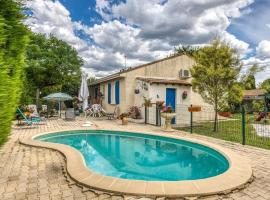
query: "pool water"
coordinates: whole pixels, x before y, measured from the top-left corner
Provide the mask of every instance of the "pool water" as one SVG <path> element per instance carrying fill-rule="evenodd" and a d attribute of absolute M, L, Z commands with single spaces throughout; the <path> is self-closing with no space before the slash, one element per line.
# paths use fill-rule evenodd
<path fill-rule="evenodd" d="M 90 170 L 103 175 L 127 179 L 154 181 L 168 181 L 191 180 L 202 179 L 216 176 L 225 172 L 229 167 L 229 162 L 222 154 L 211 148 L 199 144 L 177 139 L 136 133 L 115 131 L 88 130 L 86 131 L 74 131 L 43 135 L 34 139 L 43 141 L 64 144 L 68 145 L 80 151 L 84 157 L 86 165 Z"/>

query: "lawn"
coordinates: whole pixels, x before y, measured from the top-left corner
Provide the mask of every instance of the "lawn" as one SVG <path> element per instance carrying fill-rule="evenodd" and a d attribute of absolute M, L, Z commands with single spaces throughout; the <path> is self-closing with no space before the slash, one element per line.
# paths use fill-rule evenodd
<path fill-rule="evenodd" d="M 218 131 L 216 132 L 213 131 L 213 127 L 214 123 L 212 122 L 194 123 L 193 129 L 193 133 L 199 134 L 207 136 L 221 139 L 235 142 L 240 143 L 242 143 L 242 126 L 241 115 L 239 114 L 235 114 L 228 120 L 219 120 L 218 125 Z M 263 148 L 270 149 L 270 137 L 261 137 L 256 135 L 256 132 L 252 124 L 254 124 L 260 126 L 265 131 L 266 131 L 270 132 L 270 127 L 269 122 L 257 122 L 255 121 L 256 117 L 256 115 L 247 115 L 246 118 L 247 123 L 246 124 L 246 144 Z M 190 127 L 185 127 L 176 129 L 186 131 L 190 132 Z"/>

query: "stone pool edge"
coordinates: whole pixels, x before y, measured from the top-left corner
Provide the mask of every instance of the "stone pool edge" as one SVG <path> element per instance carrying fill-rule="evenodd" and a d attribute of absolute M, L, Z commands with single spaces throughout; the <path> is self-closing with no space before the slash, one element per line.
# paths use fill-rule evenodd
<path fill-rule="evenodd" d="M 132 129 L 130 132 L 153 135 L 184 140 L 204 145 L 213 149 L 219 152 L 227 158 L 230 164 L 229 169 L 224 173 L 214 177 L 204 179 L 183 181 L 149 181 L 135 180 L 121 179 L 113 177 L 105 176 L 93 172 L 87 168 L 81 153 L 77 150 L 64 144 L 60 144 L 38 141 L 32 139 L 40 135 L 57 133 L 62 131 L 56 131 L 40 133 L 33 136 L 22 139 L 20 139 L 20 143 L 30 146 L 46 148 L 58 151 L 65 157 L 67 172 L 72 179 L 83 186 L 103 191 L 114 193 L 140 196 L 159 197 L 192 197 L 205 196 L 217 194 L 225 194 L 234 190 L 242 188 L 253 179 L 253 173 L 248 161 L 248 160 L 243 157 L 238 155 L 230 150 L 209 142 L 200 140 L 186 136 L 182 136 L 169 133 L 144 131 L 143 133 Z M 73 129 L 69 131 L 79 131 L 79 130 L 88 131 L 81 129 Z M 93 130 L 107 130 L 105 129 L 90 129 Z M 122 130 L 113 129 L 116 131 L 124 131 Z"/>

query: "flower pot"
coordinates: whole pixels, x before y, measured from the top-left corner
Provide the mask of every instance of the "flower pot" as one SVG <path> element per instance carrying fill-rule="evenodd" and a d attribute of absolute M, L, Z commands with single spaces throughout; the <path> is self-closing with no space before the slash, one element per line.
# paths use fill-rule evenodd
<path fill-rule="evenodd" d="M 151 102 L 150 104 L 144 104 L 145 107 L 152 107 L 152 106 Z"/>
<path fill-rule="evenodd" d="M 123 117 L 122 120 L 122 125 L 127 125 L 128 123 L 128 118 L 127 117 Z"/>
<path fill-rule="evenodd" d="M 176 113 L 168 113 L 162 112 L 161 115 L 162 118 L 166 118 L 165 119 L 164 131 L 169 132 L 174 131 L 171 126 L 171 121 L 176 115 Z"/>
<path fill-rule="evenodd" d="M 223 117 L 231 117 L 231 112 L 219 112 L 218 114 Z"/>

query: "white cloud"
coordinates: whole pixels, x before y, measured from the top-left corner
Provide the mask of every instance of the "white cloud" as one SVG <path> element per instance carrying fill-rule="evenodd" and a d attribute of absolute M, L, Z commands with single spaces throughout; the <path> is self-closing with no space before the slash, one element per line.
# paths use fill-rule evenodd
<path fill-rule="evenodd" d="M 258 57 L 263 59 L 264 58 L 270 58 L 270 41 L 264 40 L 262 41 L 261 41 L 256 49 L 257 55 Z"/>
<path fill-rule="evenodd" d="M 127 56 L 128 60 L 134 60 L 132 61 L 139 63 L 150 61 L 159 58 L 165 54 L 168 54 L 168 49 L 173 49 L 167 45 L 166 47 L 166 43 L 162 43 L 161 40 L 159 46 L 154 47 L 156 41 L 146 41 L 139 37 L 141 30 L 121 23 L 116 20 L 114 20 L 107 23 L 103 23 L 99 25 L 94 25 L 94 27 L 86 28 L 84 29 L 85 33 L 89 35 L 97 44 L 107 51 L 110 51 L 114 53 L 118 52 L 122 54 Z M 131 63 L 127 65 L 135 65 Z"/>
<path fill-rule="evenodd" d="M 124 3 L 112 6 L 105 0 L 96 0 L 96 11 L 99 12 L 105 21 L 92 27 L 89 27 L 81 22 L 72 21 L 70 13 L 59 1 L 45 0 L 41 1 L 37 0 L 28 1 L 29 6 L 33 12 L 33 17 L 26 20 L 33 31 L 48 34 L 52 34 L 68 43 L 77 49 L 80 55 L 85 61 L 85 69 L 100 76 L 119 69 L 124 66 L 126 54 L 127 60 L 127 66 L 133 66 L 164 57 L 170 53 L 176 45 L 182 44 L 201 45 L 206 44 L 215 37 L 219 35 L 226 41 L 231 43 L 233 47 L 237 48 L 242 56 L 250 51 L 248 44 L 238 39 L 234 36 L 225 31 L 230 24 L 230 19 L 241 16 L 243 9 L 253 2 L 253 0 L 173 0 L 166 1 L 156 0 L 128 0 Z M 83 40 L 75 34 L 78 31 L 82 31 L 88 38 L 90 42 Z M 120 22 L 123 18 L 125 23 Z"/>
<path fill-rule="evenodd" d="M 257 83 L 259 83 L 266 79 L 270 77 L 270 41 L 264 40 L 260 42 L 256 48 L 256 55 L 247 59 L 243 61 L 244 66 L 247 68 L 248 68 L 253 65 L 256 64 L 260 66 L 264 67 L 264 69 L 263 71 L 256 74 L 256 79 Z"/>
<path fill-rule="evenodd" d="M 47 34 L 52 34 L 61 39 L 76 47 L 78 47 L 84 44 L 84 41 L 82 40 L 74 34 L 72 21 L 71 20 L 69 11 L 58 1 L 52 2 L 54 1 L 44 0 L 45 1 L 31 0 L 33 1 L 28 1 L 28 5 L 31 9 L 33 13 L 32 17 L 27 19 L 26 22 L 31 28 L 35 32 Z"/>
<path fill-rule="evenodd" d="M 179 43 L 190 44 L 202 44 L 207 43 L 216 36 L 222 34 L 230 24 L 230 17 L 239 17 L 241 13 L 240 9 L 244 8 L 253 2 L 253 0 L 203 0 L 205 1 L 197 0 L 170 0 L 161 5 L 159 0 L 151 0 L 147 1 L 141 0 L 127 0 L 127 2 L 112 6 L 111 11 L 113 17 L 122 18 L 126 19 L 127 23 L 133 25 L 135 24 L 141 28 L 141 37 L 147 39 L 161 39 L 168 42 L 171 45 L 178 45 Z"/>
<path fill-rule="evenodd" d="M 226 42 L 230 44 L 233 48 L 237 49 L 240 55 L 240 58 L 242 58 L 246 56 L 246 54 L 250 53 L 252 51 L 249 47 L 249 44 L 236 38 L 235 36 L 225 31 L 222 34 L 222 39 Z"/>
<path fill-rule="evenodd" d="M 110 8 L 109 10 L 110 5 L 108 0 L 96 0 L 96 11 L 100 13 L 103 18 L 104 19 L 108 21 L 110 18 Z"/>

